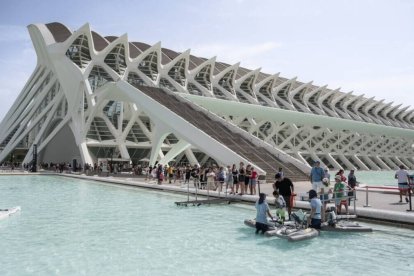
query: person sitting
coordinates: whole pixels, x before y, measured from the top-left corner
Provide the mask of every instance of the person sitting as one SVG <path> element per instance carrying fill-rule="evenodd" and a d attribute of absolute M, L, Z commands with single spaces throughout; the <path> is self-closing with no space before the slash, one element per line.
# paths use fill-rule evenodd
<path fill-rule="evenodd" d="M 309 227 L 317 229 L 321 229 L 321 213 L 322 205 L 321 201 L 317 196 L 317 192 L 314 190 L 310 190 L 309 193 L 310 204 L 311 208 L 311 212 L 308 218 L 308 223 Z"/>
<path fill-rule="evenodd" d="M 269 227 L 267 219 L 267 214 L 273 221 L 273 216 L 271 215 L 269 207 L 267 202 L 266 201 L 266 194 L 260 192 L 259 196 L 259 200 L 255 203 L 255 207 L 257 211 L 256 216 L 256 225 L 255 223 L 256 229 L 256 234 L 258 234 L 261 230 L 262 234 L 269 230 Z"/>
<path fill-rule="evenodd" d="M 281 220 L 282 224 L 283 224 L 285 220 L 286 210 L 286 203 L 283 197 L 279 195 L 279 194 L 276 190 L 275 192 L 274 190 L 273 195 L 275 198 L 276 216 Z"/>

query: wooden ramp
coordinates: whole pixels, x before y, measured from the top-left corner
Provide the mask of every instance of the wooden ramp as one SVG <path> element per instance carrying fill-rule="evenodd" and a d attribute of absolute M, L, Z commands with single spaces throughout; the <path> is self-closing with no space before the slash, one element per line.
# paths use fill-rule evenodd
<path fill-rule="evenodd" d="M 217 198 L 215 199 L 195 200 L 188 201 L 176 202 L 174 203 L 178 206 L 186 206 L 184 207 L 191 206 L 209 205 L 212 204 L 229 204 L 233 202 L 238 202 L 242 201 L 240 199 L 226 198 Z"/>

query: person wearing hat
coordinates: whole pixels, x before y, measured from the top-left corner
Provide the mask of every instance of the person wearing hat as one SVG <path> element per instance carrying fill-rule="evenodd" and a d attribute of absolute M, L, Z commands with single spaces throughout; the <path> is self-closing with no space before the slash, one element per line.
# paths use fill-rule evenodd
<path fill-rule="evenodd" d="M 342 182 L 341 177 L 341 175 L 337 175 L 335 176 L 334 195 L 335 199 L 335 203 L 337 210 L 337 214 L 340 214 L 342 205 L 344 205 L 346 210 L 346 213 L 348 213 L 348 206 L 346 198 L 345 200 L 343 199 L 346 185 Z"/>
<path fill-rule="evenodd" d="M 312 184 L 312 190 L 316 191 L 317 193 L 319 192 L 321 187 L 322 187 L 322 181 L 325 175 L 324 171 L 320 166 L 320 161 L 315 161 L 314 166 L 311 171 L 310 178 L 310 180 Z"/>

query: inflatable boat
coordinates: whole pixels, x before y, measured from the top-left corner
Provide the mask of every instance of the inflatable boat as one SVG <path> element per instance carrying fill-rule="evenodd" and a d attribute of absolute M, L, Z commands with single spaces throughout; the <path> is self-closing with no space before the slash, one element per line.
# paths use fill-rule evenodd
<path fill-rule="evenodd" d="M 321 226 L 321 230 L 323 231 L 344 232 L 372 232 L 372 228 L 361 225 L 359 223 L 346 220 L 348 221 L 339 221 L 334 224 L 324 223 Z"/>
<path fill-rule="evenodd" d="M 323 223 L 322 222 L 321 229 L 322 231 L 345 232 L 372 232 L 372 228 L 360 225 L 359 223 L 352 221 L 348 220 L 351 218 L 356 218 L 356 216 L 354 215 L 336 215 L 335 210 L 336 209 L 331 209 L 331 210 L 328 214 L 327 218 L 327 222 Z"/>
<path fill-rule="evenodd" d="M 303 229 L 299 228 L 300 229 L 285 228 L 281 228 L 283 229 L 272 230 L 274 231 L 269 231 L 264 234 L 267 236 L 276 236 L 280 238 L 286 239 L 289 241 L 300 241 L 310 239 L 319 236 L 319 231 L 315 229 L 311 228 L 307 228 Z"/>
<path fill-rule="evenodd" d="M 319 231 L 315 229 L 309 228 L 304 229 L 299 225 L 303 225 L 301 220 L 299 224 L 297 221 L 286 221 L 283 223 L 276 221 L 268 220 L 269 230 L 264 233 L 265 236 L 270 237 L 274 237 L 274 236 L 285 239 L 289 241 L 299 241 L 313 238 L 319 236 Z M 256 228 L 255 223 L 256 223 L 255 219 L 245 219 L 244 224 L 252 228 Z"/>
<path fill-rule="evenodd" d="M 295 222 L 291 221 L 286 221 L 282 223 L 283 222 L 278 221 L 274 221 L 270 219 L 268 219 L 269 232 L 270 231 L 278 228 L 285 227 L 295 227 Z M 256 225 L 256 223 L 255 219 L 245 219 L 244 222 L 245 225 L 250 227 L 252 228 L 256 228 L 255 223 Z"/>
<path fill-rule="evenodd" d="M 0 209 L 0 220 L 6 218 L 12 214 L 13 214 L 21 210 L 20 206 L 15 206 L 17 207 L 13 207 L 8 209 Z"/>

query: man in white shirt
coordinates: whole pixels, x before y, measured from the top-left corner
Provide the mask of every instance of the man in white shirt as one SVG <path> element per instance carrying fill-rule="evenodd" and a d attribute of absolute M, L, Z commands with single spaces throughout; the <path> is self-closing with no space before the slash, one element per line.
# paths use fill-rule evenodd
<path fill-rule="evenodd" d="M 400 165 L 399 169 L 395 174 L 395 179 L 399 180 L 398 181 L 398 186 L 400 193 L 400 204 L 402 201 L 402 195 L 405 194 L 405 198 L 406 202 L 409 202 L 408 196 L 409 182 L 410 181 L 408 172 L 405 170 L 403 165 Z"/>

